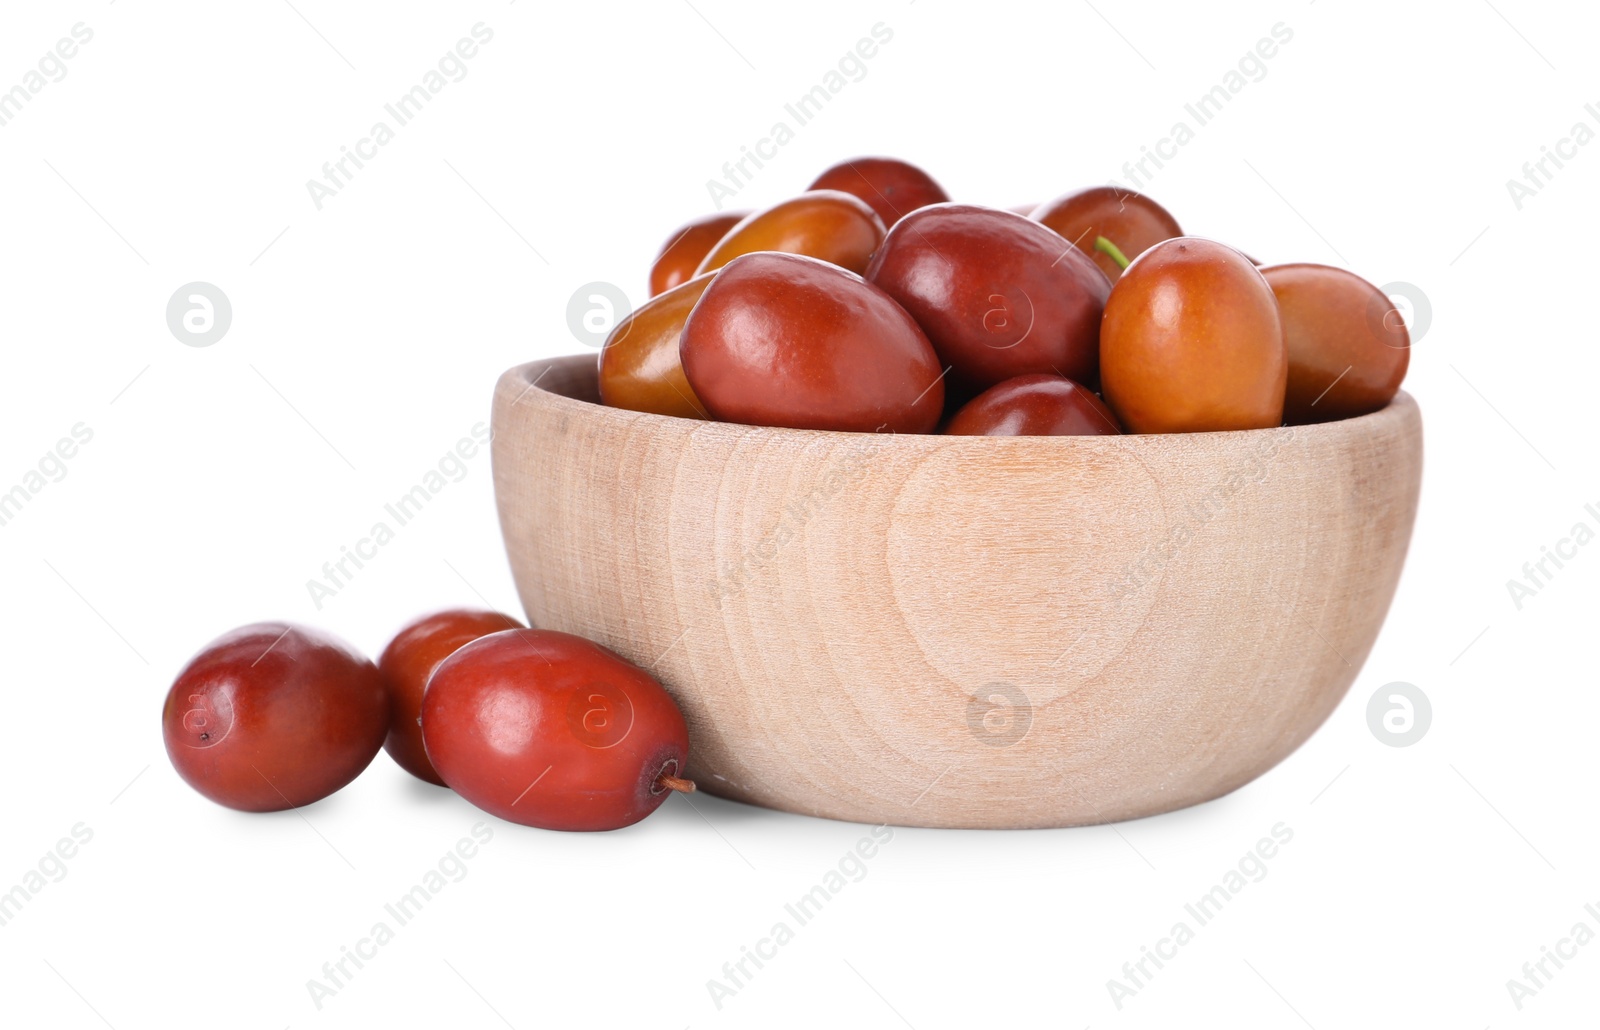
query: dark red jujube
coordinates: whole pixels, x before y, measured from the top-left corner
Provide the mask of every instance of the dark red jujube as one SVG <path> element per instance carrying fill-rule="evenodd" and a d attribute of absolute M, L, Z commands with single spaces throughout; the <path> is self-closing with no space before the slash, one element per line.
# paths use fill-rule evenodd
<path fill-rule="evenodd" d="M 888 229 L 910 212 L 928 205 L 949 201 L 950 197 L 934 179 L 920 168 L 898 159 L 878 157 L 861 157 L 840 162 L 826 170 L 809 186 L 808 190 L 838 190 L 857 196 L 869 205 Z"/>
<path fill-rule="evenodd" d="M 463 646 L 436 668 L 422 702 L 422 730 L 428 757 L 447 784 L 473 804 L 507 821 L 549 829 L 593 831 L 621 828 L 644 818 L 663 802 L 685 770 L 689 739 L 682 715 L 663 687 L 647 673 L 599 644 L 569 634 L 532 629 L 498 632 Z"/>
<path fill-rule="evenodd" d="M 363 771 L 380 749 L 389 726 L 388 698 L 375 665 L 349 645 L 322 631 L 280 623 L 262 623 L 239 628 L 216 639 L 190 661 L 169 690 L 162 712 L 163 735 L 169 756 L 179 775 L 200 794 L 228 807 L 257 813 L 306 806 L 339 790 Z"/>
<path fill-rule="evenodd" d="M 444 787 L 445 783 L 427 759 L 419 721 L 423 696 L 431 675 L 442 662 L 462 646 L 487 634 L 523 627 L 521 622 L 494 611 L 457 609 L 438 612 L 410 623 L 393 638 L 379 658 L 378 668 L 389 696 L 391 705 L 390 728 L 383 747 L 400 767 L 421 779 Z"/>
<path fill-rule="evenodd" d="M 1120 425 L 1112 412 L 1091 390 L 1062 377 L 1051 375 L 1028 375 L 1014 378 L 995 385 L 964 405 L 951 419 L 944 429 L 945 435 L 1016 436 L 1117 435 L 1121 433 Z"/>
<path fill-rule="evenodd" d="M 966 382 L 981 388 L 1023 374 L 1052 373 L 1093 386 L 1098 380 L 1098 337 L 1101 315 L 1111 289 L 1109 281 L 1087 257 L 1047 227 L 1009 211 L 959 204 L 936 204 L 910 213 L 891 230 L 867 269 L 866 278 L 900 303 L 924 330 L 941 360 Z"/>
<path fill-rule="evenodd" d="M 738 257 L 717 274 L 691 313 L 680 336 L 680 358 L 690 385 L 712 416 L 721 421 L 790 428 L 865 432 L 928 433 L 938 424 L 944 399 L 941 366 L 929 342 L 912 317 L 887 295 L 858 276 L 822 261 L 796 255 L 765 252 Z"/>

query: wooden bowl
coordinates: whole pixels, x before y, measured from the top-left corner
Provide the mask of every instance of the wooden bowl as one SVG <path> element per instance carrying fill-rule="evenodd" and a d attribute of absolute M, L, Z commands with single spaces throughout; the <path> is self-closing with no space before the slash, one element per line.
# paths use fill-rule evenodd
<path fill-rule="evenodd" d="M 1378 414 L 1317 426 L 1183 435 L 1005 438 L 876 435 L 791 430 L 685 420 L 599 406 L 593 355 L 524 364 L 499 379 L 493 411 L 493 465 L 501 524 L 520 597 L 534 625 L 589 636 L 655 673 L 682 706 L 692 736 L 689 772 L 707 792 L 773 808 L 850 821 L 938 827 L 1057 827 L 1128 819 L 1181 808 L 1231 792 L 1283 760 L 1327 718 L 1358 673 L 1389 607 L 1410 539 L 1421 479 L 1421 423 L 1416 403 L 1404 393 Z"/>

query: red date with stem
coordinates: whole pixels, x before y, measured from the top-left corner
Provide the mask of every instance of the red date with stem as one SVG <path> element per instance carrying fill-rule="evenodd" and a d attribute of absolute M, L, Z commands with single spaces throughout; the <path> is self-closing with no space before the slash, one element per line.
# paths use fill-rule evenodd
<path fill-rule="evenodd" d="M 688 755 L 687 727 L 673 699 L 653 677 L 608 649 L 577 636 L 548 630 L 509 630 L 482 637 L 450 655 L 433 674 L 422 703 L 422 732 L 429 759 L 447 784 L 473 804 L 513 823 L 558 830 L 610 830 L 632 825 L 655 810 L 673 790 L 693 790 L 693 784 L 682 778 Z"/>

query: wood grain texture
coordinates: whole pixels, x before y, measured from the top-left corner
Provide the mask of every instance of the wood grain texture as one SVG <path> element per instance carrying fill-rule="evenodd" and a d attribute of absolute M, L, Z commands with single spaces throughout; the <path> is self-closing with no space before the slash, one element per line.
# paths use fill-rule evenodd
<path fill-rule="evenodd" d="M 1054 827 L 1122 820 L 1176 809 L 1223 795 L 1262 774 L 1299 746 L 1337 706 L 1369 652 L 1391 601 L 1409 542 L 1422 475 L 1421 418 L 1407 394 L 1374 415 L 1319 426 L 1190 435 L 1047 438 L 884 436 L 775 429 L 675 419 L 598 406 L 592 355 L 526 364 L 503 375 L 495 396 L 493 464 L 502 529 L 522 602 L 533 625 L 587 635 L 653 671 L 681 704 L 691 732 L 690 774 L 710 793 L 780 809 L 852 821 L 947 827 Z"/>

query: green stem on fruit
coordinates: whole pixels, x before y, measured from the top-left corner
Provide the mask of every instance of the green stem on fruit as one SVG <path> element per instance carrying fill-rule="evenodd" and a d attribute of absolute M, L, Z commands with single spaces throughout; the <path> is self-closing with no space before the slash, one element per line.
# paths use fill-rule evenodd
<path fill-rule="evenodd" d="M 1104 236 L 1097 236 L 1095 243 L 1095 250 L 1108 255 L 1120 268 L 1125 270 L 1131 262 L 1114 243 Z"/>

